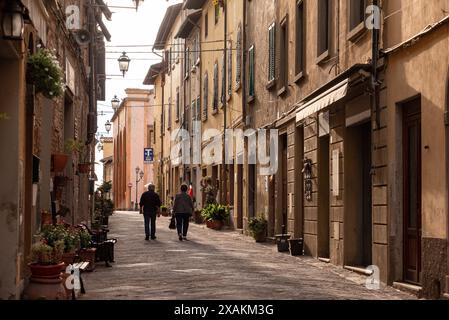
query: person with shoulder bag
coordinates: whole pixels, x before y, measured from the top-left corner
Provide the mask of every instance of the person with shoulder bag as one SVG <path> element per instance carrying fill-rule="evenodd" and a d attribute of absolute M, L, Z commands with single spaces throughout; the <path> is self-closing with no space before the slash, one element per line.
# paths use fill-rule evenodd
<path fill-rule="evenodd" d="M 181 187 L 181 192 L 176 195 L 173 206 L 173 212 L 176 218 L 176 224 L 179 240 L 180 241 L 187 240 L 187 236 L 189 225 L 190 218 L 193 214 L 194 207 L 192 199 L 188 194 L 188 186 L 184 184 Z"/>

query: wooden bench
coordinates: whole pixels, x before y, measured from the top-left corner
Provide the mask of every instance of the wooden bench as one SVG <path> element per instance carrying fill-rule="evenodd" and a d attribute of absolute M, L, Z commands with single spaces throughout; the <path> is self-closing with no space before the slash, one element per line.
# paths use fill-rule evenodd
<path fill-rule="evenodd" d="M 72 276 L 75 271 L 75 270 L 79 270 L 79 277 L 81 294 L 85 294 L 86 293 L 84 285 L 84 282 L 82 277 L 82 273 L 86 271 L 88 269 L 90 262 L 86 261 L 82 261 L 80 262 L 79 262 L 72 264 Z M 76 297 L 75 286 L 73 286 L 72 293 L 72 300 L 76 300 Z"/>

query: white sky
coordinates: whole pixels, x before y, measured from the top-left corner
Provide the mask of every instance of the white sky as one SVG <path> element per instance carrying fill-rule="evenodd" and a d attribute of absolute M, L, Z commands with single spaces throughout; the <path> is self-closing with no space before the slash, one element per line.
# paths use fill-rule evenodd
<path fill-rule="evenodd" d="M 152 47 L 114 47 L 108 48 L 109 46 L 150 45 L 154 44 L 159 28 L 168 6 L 182 2 L 181 0 L 145 0 L 139 7 L 138 11 L 129 9 L 111 8 L 113 14 L 112 21 L 104 20 L 107 27 L 112 36 L 111 42 L 106 42 L 106 51 L 115 53 L 106 53 L 106 70 L 107 75 L 106 88 L 106 102 L 98 102 L 98 111 L 111 112 L 98 117 L 98 132 L 105 133 L 104 125 L 112 116 L 111 100 L 116 94 L 120 100 L 125 97 L 125 88 L 152 88 L 142 84 L 150 66 L 160 61 L 159 57 L 151 53 Z M 131 60 L 129 71 L 125 76 L 125 78 L 111 75 L 120 75 L 117 59 L 120 57 L 122 51 L 126 51 Z M 98 179 L 98 184 L 101 184 L 103 180 L 103 168 L 99 160 L 103 159 L 103 154 L 96 149 L 96 172 Z M 133 0 L 110 0 L 105 2 L 110 6 L 133 6 Z M 137 59 L 154 59 L 152 60 L 135 60 Z M 147 53 L 132 53 L 137 51 Z"/>

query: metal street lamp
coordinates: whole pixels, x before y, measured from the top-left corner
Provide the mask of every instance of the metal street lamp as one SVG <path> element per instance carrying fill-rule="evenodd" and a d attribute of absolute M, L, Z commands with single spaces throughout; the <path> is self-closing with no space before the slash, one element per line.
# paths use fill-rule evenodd
<path fill-rule="evenodd" d="M 124 77 L 126 72 L 128 72 L 129 68 L 129 65 L 131 60 L 126 54 L 126 52 L 124 52 L 123 51 L 122 56 L 120 56 L 118 60 L 119 64 L 120 71 L 123 73 L 123 77 Z"/>
<path fill-rule="evenodd" d="M 135 170 L 136 174 L 136 190 L 135 207 L 135 211 L 138 211 L 138 183 L 142 180 L 144 176 L 144 172 L 138 167 L 137 166 Z"/>
<path fill-rule="evenodd" d="M 111 104 L 114 111 L 115 112 L 116 112 L 120 105 L 120 101 L 117 96 L 116 94 L 112 100 L 111 99 Z"/>
<path fill-rule="evenodd" d="M 24 8 L 18 2 L 14 1 L 9 1 L 7 5 L 3 14 L 2 25 L 3 38 L 13 40 L 22 40 L 24 31 Z"/>
<path fill-rule="evenodd" d="M 111 132 L 112 125 L 109 120 L 108 120 L 105 125 L 106 132 L 109 134 L 110 130 Z"/>

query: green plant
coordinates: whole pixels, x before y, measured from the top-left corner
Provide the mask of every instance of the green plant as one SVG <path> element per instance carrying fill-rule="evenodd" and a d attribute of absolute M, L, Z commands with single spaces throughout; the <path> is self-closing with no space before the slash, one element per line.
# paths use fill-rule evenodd
<path fill-rule="evenodd" d="M 229 210 L 226 206 L 218 204 L 210 204 L 204 208 L 201 212 L 202 217 L 207 221 L 212 221 L 216 220 L 223 221 L 229 218 Z"/>
<path fill-rule="evenodd" d="M 77 154 L 79 158 L 79 162 L 84 164 L 88 163 L 87 158 L 88 160 L 89 152 L 85 152 L 86 148 L 85 144 L 81 141 L 74 139 L 68 139 L 67 141 L 66 139 L 64 146 L 65 152 L 76 154 Z"/>
<path fill-rule="evenodd" d="M 0 120 L 9 120 L 9 117 L 7 113 L 1 112 L 0 113 Z"/>
<path fill-rule="evenodd" d="M 266 232 L 267 227 L 268 223 L 266 219 L 261 217 L 253 217 L 255 218 L 251 218 L 248 223 L 248 229 L 251 233 L 253 236 L 258 234 Z"/>
<path fill-rule="evenodd" d="M 62 242 L 64 244 L 63 248 L 63 252 L 72 252 L 80 245 L 80 241 L 79 234 L 75 229 L 71 228 L 67 228 L 63 225 L 47 225 L 43 227 L 41 235 L 43 242 L 52 247 L 55 247 L 58 242 Z"/>
<path fill-rule="evenodd" d="M 161 211 L 167 211 L 168 210 L 168 206 L 164 205 L 163 204 L 160 208 Z"/>
<path fill-rule="evenodd" d="M 87 230 L 81 229 L 79 232 L 80 244 L 80 248 L 83 249 L 89 248 L 91 245 L 92 237 Z"/>
<path fill-rule="evenodd" d="M 37 93 L 42 93 L 46 98 L 53 99 L 62 96 L 65 90 L 64 77 L 64 73 L 54 53 L 47 49 L 41 49 L 29 57 L 27 64 L 27 78 L 30 83 L 34 84 Z"/>
<path fill-rule="evenodd" d="M 62 255 L 64 251 L 64 242 L 61 240 L 57 240 L 59 241 L 54 242 L 53 247 L 44 241 L 39 242 L 34 244 L 31 249 L 31 258 L 32 262 L 37 264 L 44 265 L 54 265 L 60 263 L 62 259 Z"/>

